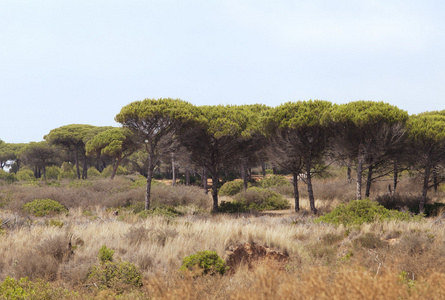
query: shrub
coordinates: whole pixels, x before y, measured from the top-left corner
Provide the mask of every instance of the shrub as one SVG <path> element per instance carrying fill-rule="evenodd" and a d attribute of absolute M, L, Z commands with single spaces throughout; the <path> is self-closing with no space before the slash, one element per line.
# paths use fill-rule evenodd
<path fill-rule="evenodd" d="M 113 171 L 113 167 L 114 166 L 110 165 L 103 169 L 101 175 L 103 177 L 111 177 L 112 171 Z M 116 172 L 116 175 L 127 175 L 128 173 L 127 169 L 126 168 L 122 166 L 118 166 L 118 168 Z"/>
<path fill-rule="evenodd" d="M 251 187 L 245 191 L 241 192 L 234 197 L 235 201 L 238 202 L 245 203 L 249 209 L 256 210 L 275 210 L 286 209 L 290 208 L 290 203 L 280 194 L 268 189 L 261 188 L 255 187 Z"/>
<path fill-rule="evenodd" d="M 21 278 L 20 280 L 16 280 L 8 276 L 0 285 L 0 299 L 33 299 L 37 300 L 44 299 L 55 299 L 76 298 L 78 295 L 67 290 L 60 288 L 56 288 L 52 287 L 49 283 L 39 280 L 35 282 L 29 281 L 28 278 Z"/>
<path fill-rule="evenodd" d="M 246 203 L 242 202 L 233 201 L 231 202 L 222 201 L 219 206 L 218 211 L 224 213 L 240 213 L 247 212 L 249 209 Z"/>
<path fill-rule="evenodd" d="M 237 180 L 233 181 L 229 181 L 223 184 L 219 191 L 219 194 L 222 196 L 232 196 L 242 191 L 244 186 L 244 185 L 243 181 Z"/>
<path fill-rule="evenodd" d="M 46 179 L 58 179 L 61 172 L 61 169 L 57 166 L 49 166 L 47 167 L 46 168 Z"/>
<path fill-rule="evenodd" d="M 17 172 L 16 176 L 19 181 L 31 181 L 36 179 L 33 172 L 30 170 L 26 168 L 22 168 L 23 169 L 19 169 L 21 170 Z"/>
<path fill-rule="evenodd" d="M 36 199 L 31 202 L 27 203 L 23 205 L 23 210 L 24 210 L 36 216 L 45 216 L 49 214 L 65 213 L 68 211 L 63 205 L 56 201 L 49 199 Z"/>
<path fill-rule="evenodd" d="M 180 269 L 182 271 L 189 270 L 193 271 L 198 270 L 202 270 L 201 274 L 211 274 L 209 275 L 219 274 L 223 275 L 228 269 L 224 260 L 221 259 L 215 251 L 200 251 L 193 255 L 188 256 L 183 259 L 183 263 Z"/>
<path fill-rule="evenodd" d="M 94 265 L 88 275 L 87 281 L 94 283 L 101 289 L 113 288 L 119 292 L 136 287 L 142 286 L 142 275 L 139 269 L 133 264 L 129 262 L 123 261 L 106 261 L 101 263 L 98 265 Z"/>
<path fill-rule="evenodd" d="M 264 188 L 274 187 L 290 185 L 289 181 L 283 176 L 279 175 L 272 175 L 268 176 L 261 181 L 261 186 Z"/>
<path fill-rule="evenodd" d="M 15 174 L 10 172 L 7 172 L 2 169 L 0 169 L 0 179 L 1 179 L 9 183 L 12 183 L 18 180 Z"/>
<path fill-rule="evenodd" d="M 169 206 L 166 206 L 162 207 L 155 207 L 151 209 L 147 210 L 142 210 L 137 214 L 142 218 L 146 218 L 151 215 L 152 216 L 162 216 L 170 218 L 176 217 L 180 215 L 181 213 L 177 211 L 174 207 Z"/>
<path fill-rule="evenodd" d="M 61 169 L 59 174 L 58 179 L 62 179 L 65 178 L 69 179 L 73 179 L 77 178 L 76 172 L 77 173 L 75 166 L 67 162 L 64 162 L 61 167 L 60 169 Z"/>
<path fill-rule="evenodd" d="M 101 174 L 95 167 L 91 167 L 87 170 L 87 174 L 88 178 L 100 177 L 101 175 Z"/>
<path fill-rule="evenodd" d="M 111 262 L 113 260 L 114 250 L 110 249 L 109 249 L 104 245 L 100 248 L 98 256 L 100 261 L 103 263 L 107 262 Z"/>
<path fill-rule="evenodd" d="M 315 222 L 324 222 L 338 225 L 342 224 L 346 226 L 351 225 L 360 225 L 364 223 L 370 223 L 375 221 L 384 220 L 414 221 L 423 220 L 423 216 L 412 216 L 411 214 L 387 209 L 379 204 L 368 199 L 362 200 L 354 200 L 346 204 L 339 204 L 333 211 L 315 219 Z"/>

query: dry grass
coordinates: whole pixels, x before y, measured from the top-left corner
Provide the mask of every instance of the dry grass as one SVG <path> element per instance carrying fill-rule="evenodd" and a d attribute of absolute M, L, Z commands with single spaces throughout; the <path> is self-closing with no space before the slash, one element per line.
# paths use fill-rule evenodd
<path fill-rule="evenodd" d="M 86 287 L 86 279 L 91 266 L 98 263 L 98 251 L 104 245 L 115 251 L 115 258 L 134 263 L 143 272 L 143 288 L 125 292 L 122 299 L 391 299 L 445 299 L 445 292 L 439 287 L 445 283 L 445 220 L 438 218 L 419 223 L 391 222 L 365 224 L 360 227 L 348 228 L 310 222 L 312 217 L 308 212 L 307 199 L 302 199 L 303 212 L 295 213 L 291 210 L 274 215 L 213 215 L 202 212 L 207 204 L 201 190 L 178 186 L 173 191 L 164 187 L 158 190 L 158 198 L 167 203 L 184 207 L 200 206 L 202 210 L 184 209 L 185 215 L 177 217 L 150 216 L 144 219 L 129 210 L 120 210 L 117 217 L 109 208 L 139 201 L 142 188 L 131 188 L 131 181 L 121 178 L 113 184 L 106 180 L 93 182 L 89 187 L 43 187 L 3 186 L 0 190 L 2 197 L 6 195 L 11 198 L 0 212 L 0 220 L 11 220 L 3 226 L 4 232 L 0 237 L 0 281 L 7 276 L 36 278 L 42 278 L 55 284 L 79 292 L 81 298 L 111 299 L 115 296 L 113 291 L 99 291 L 93 287 Z M 193 277 L 178 271 L 184 257 L 203 250 L 214 250 L 225 260 L 229 249 L 245 243 L 256 243 L 289 255 L 289 260 L 284 269 L 277 269 L 266 262 L 260 262 L 253 270 L 243 265 L 227 275 Z M 20 212 L 21 205 L 34 197 L 58 200 L 69 208 L 69 214 L 42 218 L 33 217 Z M 316 204 L 321 211 L 327 211 L 341 201 L 339 197 L 327 196 L 326 200 L 317 199 Z M 331 187 L 341 189 L 331 178 L 316 183 L 331 182 Z"/>

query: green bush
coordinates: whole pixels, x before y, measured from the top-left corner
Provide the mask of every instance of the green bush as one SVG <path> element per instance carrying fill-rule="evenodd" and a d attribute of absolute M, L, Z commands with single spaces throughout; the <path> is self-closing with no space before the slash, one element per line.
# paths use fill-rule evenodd
<path fill-rule="evenodd" d="M 78 298 L 77 294 L 61 288 L 57 288 L 53 287 L 48 283 L 41 280 L 34 282 L 28 280 L 28 278 L 21 278 L 20 280 L 16 280 L 8 276 L 0 285 L 0 299 L 16 300 L 23 299 L 47 300 L 48 299 L 68 299 Z"/>
<path fill-rule="evenodd" d="M 53 214 L 64 213 L 68 212 L 68 211 L 63 205 L 56 201 L 49 199 L 36 199 L 31 202 L 27 203 L 23 205 L 23 210 L 24 210 L 36 216 L 45 216 L 49 214 Z"/>
<path fill-rule="evenodd" d="M 177 211 L 174 207 L 169 206 L 159 207 L 155 207 L 148 210 L 144 210 L 145 206 L 145 204 L 144 203 L 141 210 L 141 206 L 139 204 L 137 207 L 134 211 L 135 211 L 139 210 L 138 215 L 142 218 L 146 218 L 149 216 L 161 216 L 169 218 L 178 217 L 181 213 Z"/>
<path fill-rule="evenodd" d="M 97 285 L 99 289 L 105 289 L 110 288 L 114 289 L 119 292 L 129 289 L 142 286 L 142 275 L 139 269 L 133 264 L 129 262 L 123 261 L 106 261 L 92 267 L 90 272 L 89 272 L 87 281 L 93 283 Z"/>
<path fill-rule="evenodd" d="M 219 206 L 218 211 L 222 213 L 243 213 L 249 211 L 248 205 L 246 204 L 247 203 L 234 201 L 230 202 L 222 201 Z"/>
<path fill-rule="evenodd" d="M 95 167 L 91 167 L 87 170 L 87 174 L 88 178 L 100 177 L 101 175 L 101 174 Z"/>
<path fill-rule="evenodd" d="M 110 165 L 103 169 L 101 175 L 103 177 L 111 177 L 112 171 L 113 171 L 113 167 L 114 166 Z M 119 165 L 115 175 L 127 175 L 128 173 L 127 169 L 125 167 L 120 166 Z"/>
<path fill-rule="evenodd" d="M 114 260 L 113 259 L 114 251 L 115 250 L 109 249 L 104 245 L 100 248 L 98 256 L 100 261 L 103 263 Z"/>
<path fill-rule="evenodd" d="M 261 181 L 261 186 L 264 188 L 274 187 L 290 185 L 290 183 L 284 176 L 278 175 L 272 175 L 268 176 Z"/>
<path fill-rule="evenodd" d="M 190 270 L 192 271 L 202 269 L 201 274 L 211 274 L 209 275 L 219 274 L 223 275 L 228 269 L 224 260 L 221 259 L 215 251 L 200 251 L 193 255 L 188 256 L 183 259 L 183 263 L 180 269 L 181 271 Z"/>
<path fill-rule="evenodd" d="M 290 208 L 290 203 L 280 194 L 268 189 L 260 188 L 256 187 L 252 187 L 248 189 L 237 194 L 234 198 L 235 202 L 245 203 L 248 209 L 255 210 L 275 210 L 286 209 Z"/>
<path fill-rule="evenodd" d="M 46 168 L 46 179 L 58 179 L 61 172 L 61 169 L 57 166 L 49 166 L 47 167 Z"/>
<path fill-rule="evenodd" d="M 26 168 L 22 168 L 23 169 L 19 169 L 21 170 L 17 172 L 16 176 L 19 181 L 32 181 L 36 179 L 33 172 L 30 170 Z"/>
<path fill-rule="evenodd" d="M 315 219 L 315 222 L 321 222 L 335 224 L 337 225 L 342 224 L 346 226 L 353 225 L 360 225 L 364 223 L 370 223 L 375 221 L 388 220 L 411 221 L 418 221 L 424 218 L 421 216 L 413 216 L 409 213 L 400 212 L 395 210 L 389 210 L 375 202 L 368 199 L 362 200 L 354 200 L 346 204 L 339 204 L 333 211 Z"/>
<path fill-rule="evenodd" d="M 85 180 L 81 180 L 75 179 L 77 180 L 70 181 L 68 185 L 69 187 L 76 188 L 85 188 L 93 185 L 93 182 L 91 181 Z"/>
<path fill-rule="evenodd" d="M 58 179 L 62 179 L 65 178 L 69 179 L 73 179 L 77 178 L 77 174 L 76 167 L 73 165 L 67 162 L 64 162 L 61 167 L 60 170 L 60 172 L 58 176 Z"/>
<path fill-rule="evenodd" d="M 222 186 L 219 190 L 219 195 L 224 196 L 232 196 L 242 191 L 244 186 L 244 184 L 242 180 L 237 180 L 233 181 L 229 181 L 223 184 Z"/>
<path fill-rule="evenodd" d="M 0 169 L 0 179 L 6 181 L 8 183 L 12 183 L 18 180 L 15 174 L 10 172 L 7 172 L 2 169 Z"/>

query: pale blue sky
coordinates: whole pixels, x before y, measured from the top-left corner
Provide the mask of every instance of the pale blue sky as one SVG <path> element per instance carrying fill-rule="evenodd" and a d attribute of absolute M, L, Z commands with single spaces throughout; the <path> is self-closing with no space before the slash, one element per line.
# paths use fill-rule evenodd
<path fill-rule="evenodd" d="M 289 101 L 320 99 L 340 103 L 358 100 L 385 101 L 413 113 L 445 109 L 445 1 L 326 0 L 322 1 L 199 0 L 193 1 L 145 0 L 106 1 L 92 0 L 0 0 L 0 139 L 10 143 L 39 141 L 52 129 L 72 123 L 119 126 L 113 119 L 123 106 L 135 100 L 166 97 L 180 98 L 196 105 L 263 103 L 272 106 Z"/>

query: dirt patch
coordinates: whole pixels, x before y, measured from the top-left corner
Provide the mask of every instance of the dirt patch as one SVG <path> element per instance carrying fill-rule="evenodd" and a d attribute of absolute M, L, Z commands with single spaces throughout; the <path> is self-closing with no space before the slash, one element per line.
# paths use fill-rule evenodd
<path fill-rule="evenodd" d="M 227 251 L 227 257 L 226 262 L 228 267 L 233 271 L 242 264 L 247 264 L 248 268 L 251 269 L 255 267 L 259 262 L 266 263 L 273 268 L 279 269 L 283 269 L 289 259 L 289 255 L 282 252 L 270 249 L 270 248 L 253 243 L 245 243 Z"/>

